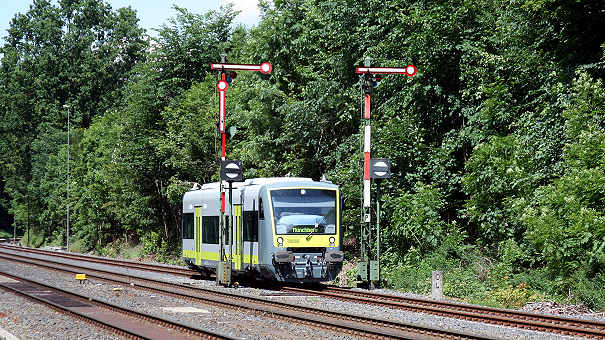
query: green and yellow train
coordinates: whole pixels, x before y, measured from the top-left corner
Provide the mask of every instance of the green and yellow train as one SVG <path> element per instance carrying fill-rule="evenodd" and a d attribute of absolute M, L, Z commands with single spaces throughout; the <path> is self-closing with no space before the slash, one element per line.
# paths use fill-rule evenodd
<path fill-rule="evenodd" d="M 257 178 L 234 184 L 232 192 L 233 212 L 233 230 L 227 229 L 227 233 L 232 233 L 232 245 L 224 245 L 228 256 L 232 254 L 232 271 L 234 277 L 243 276 L 272 281 L 306 283 L 334 280 L 342 268 L 343 254 L 341 250 L 342 236 L 341 196 L 338 186 L 326 181 L 316 181 L 306 178 L 278 178 Z M 220 252 L 219 235 L 220 183 L 209 183 L 185 193 L 183 200 L 183 224 L 182 255 L 185 263 L 205 275 L 216 273 Z M 231 213 L 227 205 L 226 210 L 227 220 Z"/>

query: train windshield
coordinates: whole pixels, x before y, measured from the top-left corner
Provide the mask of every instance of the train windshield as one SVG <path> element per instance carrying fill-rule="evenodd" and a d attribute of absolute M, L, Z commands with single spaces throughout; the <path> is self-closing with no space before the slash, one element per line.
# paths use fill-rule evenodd
<path fill-rule="evenodd" d="M 270 193 L 272 203 L 274 220 L 277 234 L 336 234 L 336 190 L 299 188 L 297 189 L 288 189 L 272 190 Z"/>

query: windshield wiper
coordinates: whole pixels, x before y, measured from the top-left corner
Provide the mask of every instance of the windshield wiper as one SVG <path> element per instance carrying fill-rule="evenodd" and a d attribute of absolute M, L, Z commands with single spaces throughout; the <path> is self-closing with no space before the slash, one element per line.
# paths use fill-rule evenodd
<path fill-rule="evenodd" d="M 314 227 L 308 235 L 307 235 L 306 239 L 309 240 L 314 232 L 319 231 L 319 227 L 323 225 L 325 228 L 325 224 L 317 222 L 316 222 Z"/>
<path fill-rule="evenodd" d="M 314 232 L 315 232 L 316 229 L 312 229 L 310 233 L 307 235 L 306 239 L 309 240 Z"/>

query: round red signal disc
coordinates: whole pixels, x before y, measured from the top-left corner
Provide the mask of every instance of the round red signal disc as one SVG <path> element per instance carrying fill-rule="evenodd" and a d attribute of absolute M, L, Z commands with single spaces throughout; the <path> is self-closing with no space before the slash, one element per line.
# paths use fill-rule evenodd
<path fill-rule="evenodd" d="M 228 85 L 227 81 L 223 80 L 219 80 L 221 81 L 218 81 L 216 86 L 219 91 L 223 91 L 227 90 L 227 89 L 229 85 Z"/>
<path fill-rule="evenodd" d="M 266 74 L 271 73 L 272 69 L 272 65 L 268 62 L 263 62 L 260 66 L 260 72 L 264 74 Z"/>
<path fill-rule="evenodd" d="M 409 76 L 413 76 L 417 74 L 417 68 L 413 65 L 408 65 L 405 70 L 406 70 L 406 74 Z"/>

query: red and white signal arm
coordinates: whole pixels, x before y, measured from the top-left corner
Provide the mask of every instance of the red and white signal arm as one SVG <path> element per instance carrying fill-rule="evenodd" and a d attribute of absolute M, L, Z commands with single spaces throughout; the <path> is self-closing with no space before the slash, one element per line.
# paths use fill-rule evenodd
<path fill-rule="evenodd" d="M 272 65 L 268 62 L 264 62 L 259 65 L 249 64 L 233 64 L 215 63 L 211 64 L 211 70 L 239 70 L 254 71 L 258 71 L 264 74 L 269 74 L 272 70 Z"/>
<path fill-rule="evenodd" d="M 408 65 L 402 68 L 392 67 L 356 67 L 356 73 L 361 74 L 369 73 L 376 74 L 404 74 L 408 76 L 413 76 L 417 74 L 417 68 L 413 65 Z"/>

